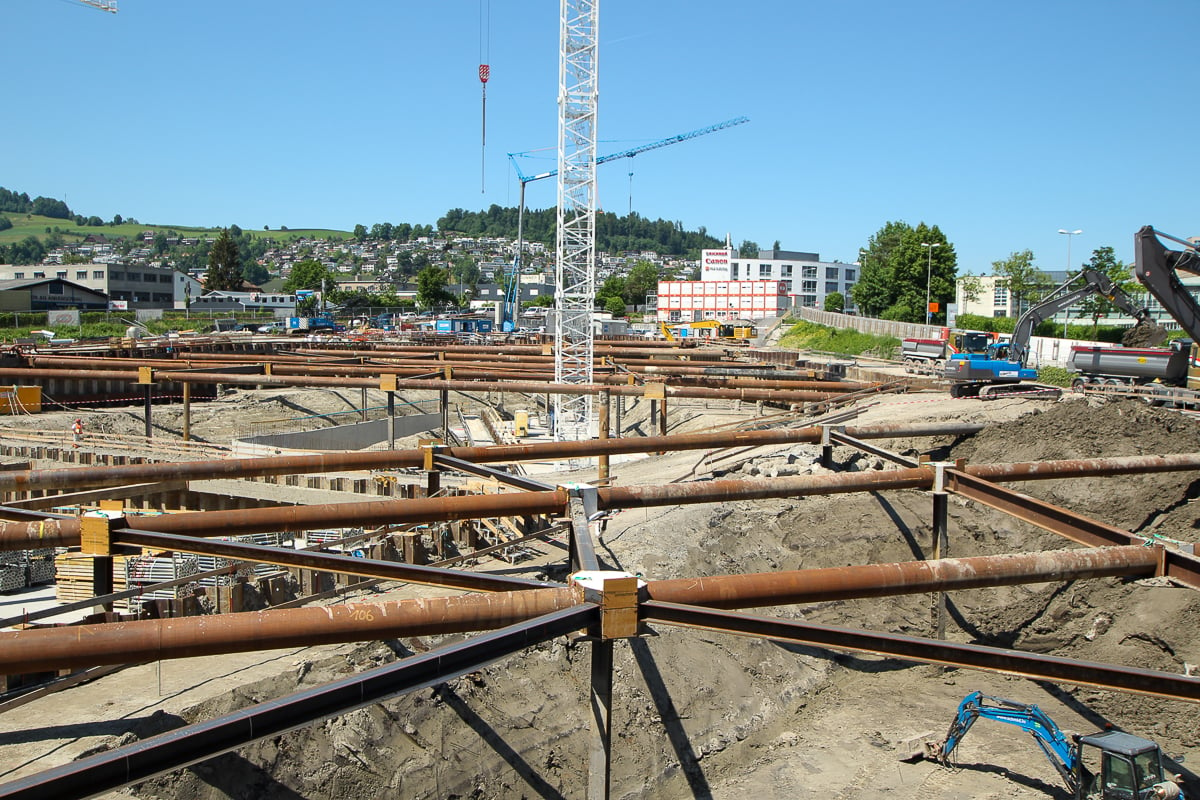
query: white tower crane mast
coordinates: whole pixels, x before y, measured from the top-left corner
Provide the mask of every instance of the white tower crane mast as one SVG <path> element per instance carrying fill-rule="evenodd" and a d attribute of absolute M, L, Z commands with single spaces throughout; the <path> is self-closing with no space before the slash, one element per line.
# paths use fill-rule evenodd
<path fill-rule="evenodd" d="M 565 384 L 591 384 L 593 377 L 593 306 L 595 293 L 596 131 L 598 88 L 598 0 L 560 0 L 560 51 L 558 177 L 555 316 L 554 332 L 555 382 Z M 554 433 L 556 440 L 579 440 L 589 438 L 592 406 L 591 394 L 554 395 Z"/>

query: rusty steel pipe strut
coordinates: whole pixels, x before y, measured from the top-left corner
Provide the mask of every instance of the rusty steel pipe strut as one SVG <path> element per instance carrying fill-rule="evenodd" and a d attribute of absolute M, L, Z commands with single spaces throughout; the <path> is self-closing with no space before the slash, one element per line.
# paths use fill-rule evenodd
<path fill-rule="evenodd" d="M 1200 469 L 1200 454 L 1153 455 L 1062 460 L 1005 464 L 975 465 L 969 463 L 961 470 L 973 476 L 996 482 L 1092 477 L 1134 474 L 1172 472 Z"/>
<path fill-rule="evenodd" d="M 501 392 L 539 394 L 593 395 L 606 391 L 626 396 L 642 397 L 645 389 L 638 386 L 598 384 L 566 384 L 547 382 L 515 381 L 417 380 L 401 379 L 396 381 L 396 389 L 411 390 L 476 392 L 486 390 Z M 153 373 L 154 382 L 285 387 L 380 388 L 379 377 L 339 377 L 299 376 L 160 370 Z M 668 397 L 795 403 L 827 400 L 840 395 L 833 392 L 742 388 L 730 389 L 678 386 L 666 384 L 663 389 Z M 0 367 L 0 377 L 25 380 L 101 380 L 136 383 L 139 379 L 138 371 L 29 369 Z"/>
<path fill-rule="evenodd" d="M 423 467 L 425 451 L 418 449 L 388 451 L 334 453 L 306 456 L 287 456 L 47 469 L 0 471 L 0 491 L 61 490 L 172 480 L 194 480 L 412 467 Z M 821 427 L 812 426 L 800 428 L 587 440 L 582 441 L 471 447 L 441 447 L 437 452 L 453 458 L 478 464 L 551 459 L 565 460 L 592 456 L 820 442 Z M 847 434 L 863 439 L 909 438 L 966 435 L 983 430 L 982 424 L 877 425 L 846 428 Z"/>
<path fill-rule="evenodd" d="M 135 365 L 170 370 L 207 368 L 216 372 L 226 365 L 270 367 L 271 374 L 324 376 L 345 375 L 365 376 L 385 374 L 412 375 L 429 373 L 432 361 L 417 359 L 390 359 L 385 363 L 357 359 L 352 363 L 332 363 L 327 361 L 299 360 L 276 353 L 247 356 L 239 354 L 209 354 L 176 358 L 137 358 Z M 871 385 L 857 382 L 816 380 L 799 373 L 775 369 L 763 369 L 753 365 L 716 367 L 663 365 L 657 363 L 650 365 L 621 363 L 629 372 L 654 375 L 668 381 L 702 386 L 789 389 L 843 393 L 862 390 Z M 500 378 L 519 375 L 528 380 L 553 379 L 553 356 L 545 356 L 536 361 L 514 361 L 511 366 L 481 360 L 436 362 L 438 366 L 452 367 L 453 375 L 465 378 Z M 131 358 L 64 356 L 34 354 L 26 357 L 26 362 L 33 368 L 84 370 L 121 370 L 130 368 Z M 627 378 L 619 375 L 598 375 L 602 383 L 627 384 Z M 498 359 L 519 357 L 493 356 Z M 595 368 L 602 369 L 605 365 L 598 363 Z"/>
<path fill-rule="evenodd" d="M 579 588 L 552 587 L 488 594 L 242 613 L 238 614 L 42 628 L 0 633 L 0 674 L 179 658 L 220 653 L 480 630 L 498 626 L 584 602 Z M 650 601 L 724 608 L 748 608 L 994 586 L 1115 576 L 1153 576 L 1160 548 L 1125 547 L 1030 554 L 1014 554 L 934 561 L 818 569 L 793 572 L 650 581 L 645 589 Z"/>
<path fill-rule="evenodd" d="M 204 761 L 220 754 L 397 696 L 425 689 L 481 669 L 512 654 L 596 624 L 600 613 L 594 604 L 581 604 L 444 646 L 274 700 L 265 701 L 211 720 L 196 723 L 0 785 L 0 798 L 7 800 L 90 797 Z"/>
<path fill-rule="evenodd" d="M 194 535 L 243 535 L 256 532 L 297 531 L 340 525 L 351 519 L 357 524 L 379 524 L 442 521 L 528 514 L 565 514 L 567 493 L 561 489 L 551 492 L 462 496 L 454 497 L 203 512 L 140 519 L 134 516 L 127 521 L 128 528 Z M 856 492 L 911 488 L 929 488 L 933 481 L 933 467 L 920 467 L 862 473 L 788 477 L 765 480 L 720 480 L 675 484 L 600 488 L 598 492 L 599 508 L 604 510 Z M 79 544 L 78 519 L 57 519 L 0 523 L 0 551 Z M 1190 458 L 1175 461 L 1175 469 L 1192 469 Z M 1028 473 L 1029 469 L 1014 469 L 1012 480 Z M 623 440 L 597 440 L 588 444 L 627 441 Z M 1116 463 L 1109 466 L 1123 470 L 1124 465 Z"/>
<path fill-rule="evenodd" d="M 834 650 L 869 653 L 911 661 L 982 670 L 1032 679 L 1054 681 L 1200 703 L 1200 679 L 1177 674 L 976 645 L 777 619 L 728 611 L 650 601 L 640 604 L 640 618 L 646 621 L 803 644 Z"/>
<path fill-rule="evenodd" d="M 725 609 L 733 609 L 958 590 L 974 588 L 1116 576 L 1154 577 L 1159 569 L 1163 552 L 1161 547 L 1128 546 L 919 561 L 652 581 L 646 585 L 650 600 Z"/>
<path fill-rule="evenodd" d="M 164 619 L 52 627 L 0 633 L 0 674 L 18 674 L 105 664 L 137 663 L 226 653 L 478 631 L 499 628 L 583 603 L 582 591 L 570 586 L 523 591 L 422 598 Z"/>
<path fill-rule="evenodd" d="M 567 507 L 567 491 L 559 488 L 554 491 L 442 497 L 401 500 L 195 512 L 149 517 L 129 517 L 124 521 L 127 529 L 193 536 L 232 536 L 275 531 L 294 532 L 343 525 L 376 525 L 442 521 L 531 514 L 565 515 Z M 933 478 L 931 468 L 782 478 L 753 481 L 726 480 L 654 486 L 600 488 L 597 493 L 599 510 L 755 499 L 790 497 L 931 486 Z M 79 545 L 80 521 L 67 518 L 30 522 L 0 522 L 0 551 L 41 547 L 67 547 Z M 123 541 L 114 533 L 116 543 L 138 544 L 132 541 Z"/>

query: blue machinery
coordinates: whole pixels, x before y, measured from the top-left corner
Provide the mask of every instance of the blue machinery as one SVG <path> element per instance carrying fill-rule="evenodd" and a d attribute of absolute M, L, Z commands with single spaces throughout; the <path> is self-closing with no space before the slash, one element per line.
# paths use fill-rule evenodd
<path fill-rule="evenodd" d="M 1120 731 L 1106 731 L 1086 736 L 1067 737 L 1055 723 L 1039 707 L 974 692 L 964 697 L 943 743 L 933 746 L 932 757 L 943 763 L 948 762 L 955 749 L 978 718 L 984 718 L 1015 726 L 1029 733 L 1057 771 L 1076 800 L 1183 800 L 1183 794 L 1177 783 L 1164 778 L 1160 749 L 1154 742 Z"/>
<path fill-rule="evenodd" d="M 499 322 L 501 330 L 507 332 L 514 330 L 517 313 L 519 278 L 521 271 L 521 259 L 523 248 L 523 216 L 525 205 L 525 188 L 528 183 L 558 175 L 557 168 L 529 176 L 523 173 L 516 158 L 524 153 L 509 153 L 508 157 L 512 163 L 520 184 L 518 223 L 518 242 L 512 267 L 504 282 L 505 295 Z M 692 131 L 675 135 L 620 152 L 596 158 L 596 165 L 622 158 L 631 158 L 642 153 L 686 141 L 748 122 L 750 118 L 742 116 Z"/>

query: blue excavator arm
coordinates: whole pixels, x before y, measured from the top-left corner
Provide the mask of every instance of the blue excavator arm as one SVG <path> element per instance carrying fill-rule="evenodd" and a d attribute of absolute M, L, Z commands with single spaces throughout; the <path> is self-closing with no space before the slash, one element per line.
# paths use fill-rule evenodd
<path fill-rule="evenodd" d="M 1077 768 L 1078 754 L 1059 727 L 1037 706 L 985 695 L 979 692 L 973 692 L 965 697 L 960 704 L 946 737 L 934 754 L 937 759 L 944 763 L 949 760 L 955 749 L 977 719 L 982 718 L 1013 725 L 1029 733 L 1053 765 L 1067 786 L 1074 792 L 1077 781 Z"/>

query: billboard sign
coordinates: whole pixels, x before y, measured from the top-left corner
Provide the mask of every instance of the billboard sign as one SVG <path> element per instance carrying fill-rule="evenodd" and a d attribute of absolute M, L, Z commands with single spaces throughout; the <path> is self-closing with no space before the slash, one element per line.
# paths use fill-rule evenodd
<path fill-rule="evenodd" d="M 732 258 L 732 250 L 728 248 L 720 249 L 703 249 L 701 257 L 701 280 L 727 280 L 730 276 L 730 265 Z"/>

